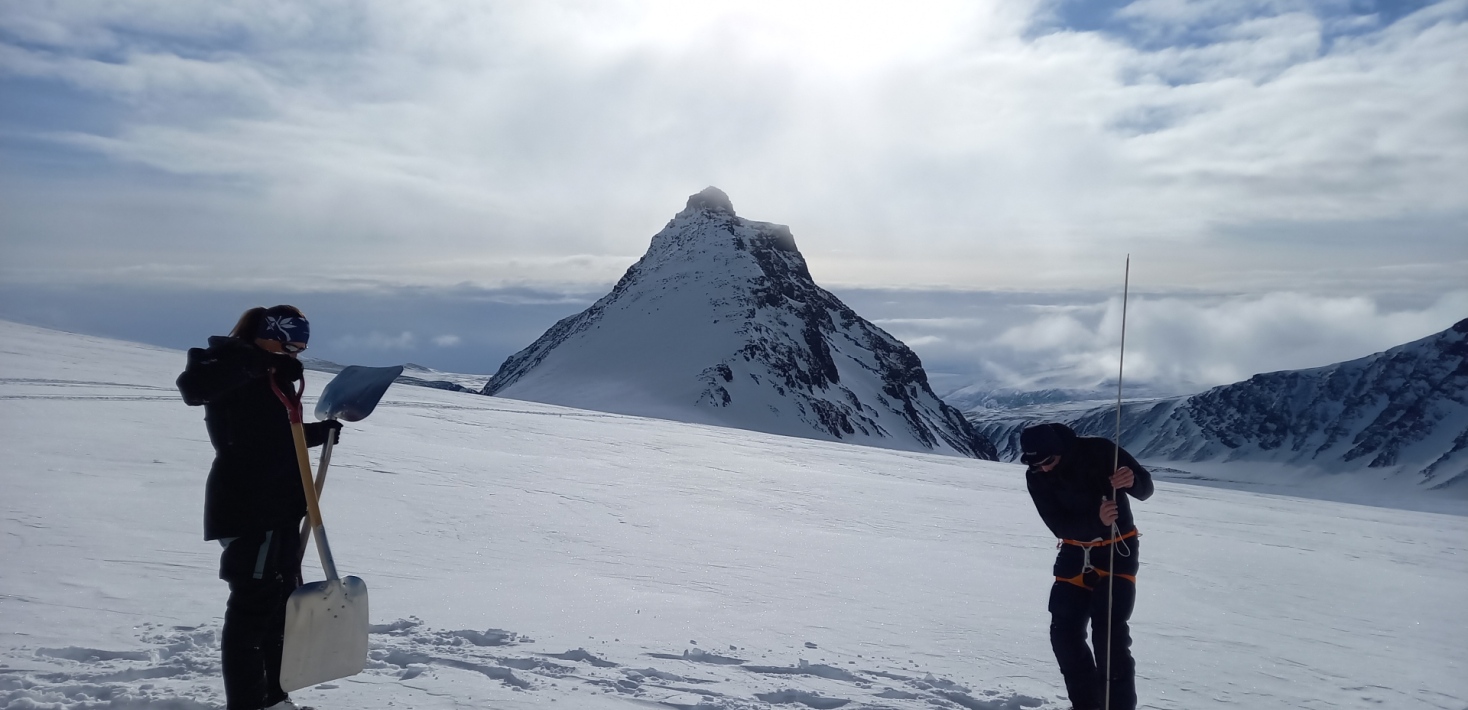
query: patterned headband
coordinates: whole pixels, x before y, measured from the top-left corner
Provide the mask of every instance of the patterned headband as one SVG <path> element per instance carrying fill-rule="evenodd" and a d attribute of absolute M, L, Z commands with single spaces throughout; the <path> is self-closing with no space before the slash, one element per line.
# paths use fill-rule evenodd
<path fill-rule="evenodd" d="M 303 317 L 297 316 L 288 312 L 278 312 L 272 309 L 264 315 L 256 337 L 268 340 L 273 340 L 285 343 L 292 342 L 307 343 L 309 339 L 309 322 Z"/>

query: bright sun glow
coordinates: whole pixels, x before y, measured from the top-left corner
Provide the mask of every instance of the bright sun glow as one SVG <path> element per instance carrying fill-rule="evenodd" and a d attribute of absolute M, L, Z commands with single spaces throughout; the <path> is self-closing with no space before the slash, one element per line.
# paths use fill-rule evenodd
<path fill-rule="evenodd" d="M 716 43 L 726 45 L 739 55 L 757 61 L 773 61 L 838 73 L 859 73 L 896 62 L 923 57 L 951 45 L 966 28 L 971 32 L 976 3 L 948 2 L 894 3 L 863 0 L 849 2 L 822 0 L 795 3 L 772 0 L 752 0 L 741 2 L 654 2 L 633 4 L 635 22 L 618 27 L 598 27 L 602 41 L 622 46 L 660 46 L 682 48 Z"/>

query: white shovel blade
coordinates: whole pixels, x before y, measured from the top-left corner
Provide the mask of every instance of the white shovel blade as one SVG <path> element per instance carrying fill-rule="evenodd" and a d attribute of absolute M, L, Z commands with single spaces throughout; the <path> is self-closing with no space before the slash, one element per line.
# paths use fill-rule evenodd
<path fill-rule="evenodd" d="M 342 579 L 308 583 L 297 588 L 288 598 L 280 679 L 281 688 L 287 692 L 324 682 L 356 674 L 364 668 L 368 650 L 368 592 L 365 584 L 360 578 L 349 576 Z"/>

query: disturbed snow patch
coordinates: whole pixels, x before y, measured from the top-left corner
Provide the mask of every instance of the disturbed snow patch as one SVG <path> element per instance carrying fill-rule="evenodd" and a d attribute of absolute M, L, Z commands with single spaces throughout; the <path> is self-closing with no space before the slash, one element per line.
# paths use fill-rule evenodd
<path fill-rule="evenodd" d="M 412 617 L 372 627 L 367 669 L 359 676 L 297 692 L 301 694 L 336 691 L 343 683 L 408 684 L 436 695 L 463 678 L 518 693 L 533 693 L 549 700 L 585 698 L 587 692 L 623 698 L 656 707 L 708 710 L 832 709 L 849 708 L 992 710 L 1036 710 L 1061 707 L 1056 703 L 1001 690 L 974 692 L 961 683 L 927 674 L 852 666 L 847 668 L 795 658 L 793 665 L 748 665 L 746 660 L 694 648 L 679 653 L 643 652 L 630 659 L 607 658 L 584 649 L 536 650 L 534 638 L 503 630 L 437 630 Z M 138 649 L 38 648 L 0 659 L 0 710 L 144 710 L 213 710 L 223 705 L 216 628 L 146 625 L 140 627 Z M 659 665 L 644 667 L 650 657 Z"/>

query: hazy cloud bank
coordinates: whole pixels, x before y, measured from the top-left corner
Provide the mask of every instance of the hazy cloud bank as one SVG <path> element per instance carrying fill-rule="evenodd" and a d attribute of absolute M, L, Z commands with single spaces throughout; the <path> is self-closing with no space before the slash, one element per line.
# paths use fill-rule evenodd
<path fill-rule="evenodd" d="M 581 268 L 517 276 L 602 283 L 621 269 L 594 260 L 635 255 L 689 193 L 715 183 L 750 217 L 789 224 L 827 283 L 1094 288 L 1110 282 L 1093 264 L 1128 252 L 1149 254 L 1165 284 L 1230 291 L 1269 275 L 1266 290 L 1294 289 L 1289 275 L 1467 261 L 1468 185 L 1468 3 L 1396 4 L 1409 12 L 1342 2 L 1144 2 L 1100 4 L 1086 24 L 1076 2 L 934 2 L 900 7 L 884 3 L 648 2 L 493 4 L 363 2 L 121 2 L 8 3 L 0 11 L 0 153 L 0 228 L 12 270 L 66 270 L 152 264 L 197 270 L 215 277 L 294 264 L 312 273 L 376 274 L 411 283 L 502 285 L 516 276 L 474 266 L 591 255 Z"/>
<path fill-rule="evenodd" d="M 3 317 L 183 348 L 226 329 L 244 307 L 293 300 L 320 324 L 313 355 L 370 365 L 410 359 L 439 369 L 483 373 L 607 290 L 690 194 L 712 183 L 728 191 L 741 216 L 789 224 L 817 279 L 917 349 L 939 384 L 1085 383 L 1114 376 L 1121 260 L 1134 256 L 1127 376 L 1190 388 L 1361 356 L 1442 329 L 1464 316 L 1463 275 L 1468 269 L 1468 1 L 1225 0 L 877 2 L 639 2 L 498 4 L 359 2 L 81 0 L 0 5 L 0 302 Z"/>
<path fill-rule="evenodd" d="M 354 290 L 256 289 L 181 290 L 111 286 L 0 286 L 0 318 L 182 349 L 202 345 L 209 335 L 224 334 L 246 307 L 284 302 L 301 306 L 314 323 L 310 356 L 346 364 L 385 365 L 412 362 L 448 372 L 492 374 L 507 357 L 530 344 L 558 320 L 581 311 L 611 288 L 608 283 L 590 290 L 479 289 L 470 287 Z M 1269 371 L 1315 367 L 1364 356 L 1445 329 L 1468 315 L 1468 289 L 1428 299 L 1384 303 L 1368 297 L 1327 297 L 1281 291 L 1263 296 L 1132 293 L 1127 312 L 1126 381 L 1163 391 L 1195 391 Z M 987 388 L 1084 387 L 1115 380 L 1120 333 L 1120 293 L 995 292 L 837 288 L 833 291 L 856 311 L 915 349 L 940 394 L 971 385 Z"/>
<path fill-rule="evenodd" d="M 1133 294 L 1127 306 L 1125 380 L 1163 391 L 1186 392 L 1242 380 L 1262 372 L 1317 367 L 1361 357 L 1444 330 L 1468 315 L 1468 290 L 1460 290 L 1423 302 L 1387 306 L 1369 297 L 1325 297 L 1284 291 L 1256 296 Z M 908 297 L 863 290 L 848 299 L 884 315 L 875 322 L 918 350 L 939 391 L 977 384 L 994 388 L 1087 387 L 1116 380 L 1121 342 L 1121 299 L 1119 294 L 1049 294 L 933 293 Z M 919 305 L 941 317 L 905 318 L 886 316 Z"/>
<path fill-rule="evenodd" d="M 526 289 L 430 288 L 338 288 L 317 291 L 305 285 L 245 288 L 222 286 L 217 288 L 104 285 L 0 285 L 0 318 L 48 327 L 181 349 L 202 346 L 210 335 L 224 335 L 246 308 L 288 303 L 301 307 L 314 324 L 308 356 L 345 364 L 381 366 L 411 362 L 445 371 L 491 374 L 506 357 L 529 344 L 557 320 L 585 308 L 601 294 L 576 291 L 539 291 Z"/>

